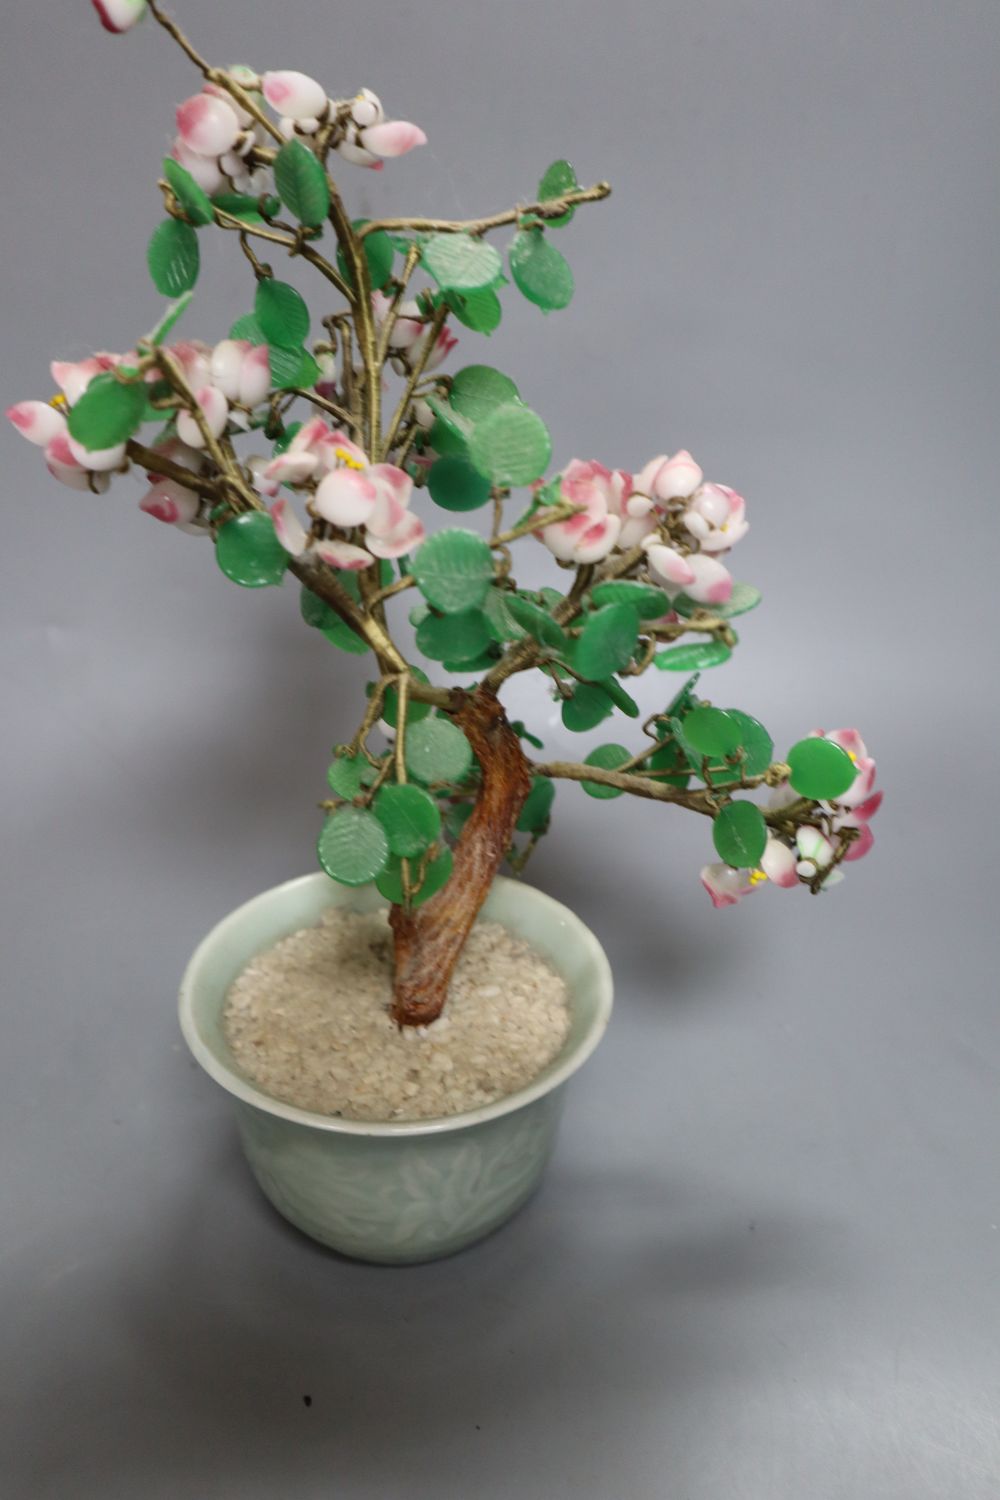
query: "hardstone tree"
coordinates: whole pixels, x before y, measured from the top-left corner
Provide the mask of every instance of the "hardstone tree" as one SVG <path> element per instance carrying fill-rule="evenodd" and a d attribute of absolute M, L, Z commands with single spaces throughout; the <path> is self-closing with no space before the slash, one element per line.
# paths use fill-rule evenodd
<path fill-rule="evenodd" d="M 458 955 L 504 858 L 518 871 L 549 824 L 556 780 L 576 781 L 595 799 L 632 794 L 707 816 L 718 860 L 700 873 L 715 906 L 729 906 L 764 882 L 825 891 L 871 846 L 875 767 L 856 730 L 812 731 L 778 761 L 764 726 L 744 711 L 714 707 L 696 694 L 699 670 L 727 661 L 738 641 L 731 620 L 759 603 L 758 590 L 733 580 L 723 559 L 747 531 L 744 499 L 728 486 L 707 481 L 687 451 L 654 458 L 635 473 L 575 459 L 549 480 L 550 435 L 509 377 L 482 363 L 439 374 L 455 343 L 453 325 L 487 335 L 499 324 L 507 278 L 492 232 L 504 231 L 510 281 L 543 312 L 568 305 L 573 273 L 552 237 L 580 207 L 608 196 L 608 184 L 581 188 L 567 161 L 552 164 L 531 202 L 464 223 L 417 216 L 353 221 L 332 170 L 342 163 L 375 169 L 426 140 L 418 126 L 390 119 L 369 89 L 341 101 L 304 73 L 211 67 L 156 0 L 92 0 L 107 30 L 126 32 L 148 12 L 203 74 L 202 90 L 177 108 L 177 135 L 159 183 L 166 215 L 149 240 L 148 265 L 157 290 L 176 300 L 134 350 L 51 366 L 61 395 L 17 404 L 7 413 L 64 484 L 100 495 L 116 473 L 145 469 L 150 486 L 139 507 L 176 530 L 211 538 L 221 573 L 247 588 L 281 584 L 290 571 L 301 585 L 301 615 L 341 650 L 370 655 L 377 670 L 356 735 L 335 749 L 317 852 L 323 869 L 346 886 L 374 882 L 390 903 L 395 947 L 394 1016 L 400 1025 L 424 1024 L 439 1016 Z M 499 694 L 511 676 L 532 670 L 547 679 L 567 730 L 588 731 L 614 714 L 642 717 L 624 682 L 650 669 L 694 674 L 628 740 L 600 745 L 581 763 L 532 760 L 542 742 L 505 715 Z M 219 343 L 170 339 L 199 275 L 199 236 L 214 229 L 234 239 L 256 284 L 252 308 Z M 518 587 L 512 545 L 537 538 L 553 554 L 561 587 Z M 415 486 L 446 512 L 482 512 L 482 532 L 447 524 L 428 533 L 409 503 Z M 279 255 L 307 262 L 317 275 L 319 317 L 269 263 Z M 408 608 L 418 651 L 435 666 L 434 681 L 399 648 L 395 612 Z M 504 510 L 517 488 L 529 490 L 514 520 Z M 744 794 L 770 788 L 763 806 Z M 398 387 L 384 400 L 388 372 Z"/>

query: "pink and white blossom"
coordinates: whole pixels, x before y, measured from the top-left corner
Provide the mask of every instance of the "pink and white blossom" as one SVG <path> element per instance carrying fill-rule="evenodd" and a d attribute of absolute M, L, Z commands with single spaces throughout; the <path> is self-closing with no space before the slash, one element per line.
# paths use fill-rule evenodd
<path fill-rule="evenodd" d="M 791 888 L 798 884 L 796 853 L 791 847 L 772 835 L 769 835 L 765 849 L 760 861 L 760 870 L 773 884 L 781 888 Z"/>
<path fill-rule="evenodd" d="M 664 454 L 649 461 L 636 477 L 635 486 L 638 491 L 664 504 L 672 499 L 683 499 L 693 495 L 703 481 L 703 471 L 687 450 L 681 450 L 669 458 Z"/>
<path fill-rule="evenodd" d="M 210 381 L 231 402 L 252 408 L 265 399 L 271 389 L 271 375 L 267 345 L 253 345 L 248 340 L 222 340 L 212 351 L 209 366 Z"/>
<path fill-rule="evenodd" d="M 229 417 L 229 405 L 224 395 L 214 386 L 206 385 L 193 392 L 207 429 L 217 439 L 225 430 Z M 182 442 L 193 448 L 199 449 L 205 446 L 205 439 L 201 427 L 192 412 L 185 409 L 178 412 L 176 422 L 177 433 Z"/>
<path fill-rule="evenodd" d="M 701 882 L 711 899 L 714 907 L 719 909 L 735 905 L 745 896 L 755 890 L 755 883 L 747 870 L 733 868 L 721 862 L 715 862 L 702 868 L 700 875 Z"/>
<path fill-rule="evenodd" d="M 146 12 L 146 0 L 91 0 L 103 27 L 111 33 L 120 34 L 129 30 L 143 18 Z"/>
<path fill-rule="evenodd" d="M 744 537 L 750 527 L 745 518 L 745 500 L 728 486 L 712 483 L 704 483 L 696 490 L 682 518 L 685 528 L 696 539 L 702 552 L 724 552 Z"/>
<path fill-rule="evenodd" d="M 203 531 L 208 534 L 207 528 L 193 526 L 200 510 L 200 498 L 197 493 L 170 479 L 159 478 L 139 501 L 139 509 L 161 522 L 185 529 Z"/>
<path fill-rule="evenodd" d="M 835 807 L 838 814 L 865 808 L 865 812 L 858 822 L 865 822 L 874 814 L 881 802 L 881 793 L 875 794 L 876 761 L 868 755 L 864 740 L 856 728 L 844 728 L 831 731 L 817 730 L 810 731 L 810 737 L 825 738 L 836 744 L 848 754 L 856 766 L 856 776 L 850 787 L 835 799 Z"/>
<path fill-rule="evenodd" d="M 396 157 L 426 143 L 426 135 L 419 127 L 408 122 L 386 120 L 381 102 L 372 91 L 364 89 L 352 100 L 343 135 L 335 148 L 344 159 L 356 164 L 378 169 L 382 164 L 382 158 Z"/>
<path fill-rule="evenodd" d="M 75 404 L 95 376 L 110 371 L 123 361 L 123 355 L 102 351 L 79 361 L 53 361 L 49 367 L 53 379 L 65 396 L 70 407 Z"/>
<path fill-rule="evenodd" d="M 697 603 L 708 606 L 726 603 L 732 594 L 733 580 L 727 569 L 716 558 L 698 553 L 683 555 L 678 550 L 652 538 L 644 544 L 652 577 L 671 599 L 682 593 Z"/>
<path fill-rule="evenodd" d="M 78 462 L 69 445 L 68 434 L 64 432 L 56 435 L 45 448 L 46 467 L 52 476 L 68 487 L 82 492 L 103 493 L 110 486 L 110 473 L 92 471 Z"/>
<path fill-rule="evenodd" d="M 566 520 L 544 527 L 538 534 L 554 555 L 562 561 L 581 565 L 604 560 L 616 546 L 632 547 L 656 526 L 647 502 L 633 492 L 632 476 L 624 470 L 610 470 L 598 462 L 573 459 L 557 478 L 559 501 L 579 506 L 577 513 Z"/>

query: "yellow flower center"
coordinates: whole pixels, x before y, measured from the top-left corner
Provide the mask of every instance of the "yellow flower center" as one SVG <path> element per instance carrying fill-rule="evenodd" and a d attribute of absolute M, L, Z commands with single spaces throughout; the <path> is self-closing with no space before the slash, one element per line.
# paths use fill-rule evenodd
<path fill-rule="evenodd" d="M 749 882 L 752 886 L 756 886 L 761 883 L 766 881 L 768 878 L 766 874 L 763 870 L 758 868 L 750 872 L 749 877 Z"/>
<path fill-rule="evenodd" d="M 64 393 L 56 393 L 50 400 L 48 404 L 53 408 L 58 409 L 67 406 L 67 399 Z"/>
<path fill-rule="evenodd" d="M 343 448 L 338 446 L 334 451 L 336 457 L 342 461 L 347 467 L 357 470 L 363 470 L 366 466 L 363 462 L 359 460 Z"/>
<path fill-rule="evenodd" d="M 849 758 L 856 763 L 858 759 L 857 753 L 852 751 L 848 751 Z"/>

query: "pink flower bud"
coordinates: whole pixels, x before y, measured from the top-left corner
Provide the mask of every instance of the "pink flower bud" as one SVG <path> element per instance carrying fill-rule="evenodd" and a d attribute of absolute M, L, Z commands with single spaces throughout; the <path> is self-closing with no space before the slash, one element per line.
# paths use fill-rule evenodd
<path fill-rule="evenodd" d="M 362 129 L 359 136 L 359 143 L 364 150 L 380 157 L 391 158 L 400 156 L 419 146 L 426 144 L 427 137 L 421 128 L 411 123 L 403 121 L 388 121 Z"/>
<path fill-rule="evenodd" d="M 240 135 L 240 124 L 234 109 L 224 100 L 209 94 L 203 93 L 191 97 L 182 103 L 176 111 L 176 122 L 181 140 L 188 149 L 204 156 L 217 157 L 230 150 Z"/>
<path fill-rule="evenodd" d="M 271 388 L 271 375 L 268 349 L 265 344 L 251 347 L 244 357 L 240 368 L 238 398 L 241 405 L 251 408 L 255 407 L 267 397 Z"/>
<path fill-rule="evenodd" d="M 208 81 L 203 86 L 203 93 L 223 100 L 234 113 L 242 130 L 247 131 L 253 124 L 253 116 L 241 106 L 235 98 L 221 85 Z M 246 88 L 247 84 L 235 76 L 241 70 L 235 69 L 230 71 L 230 76 Z M 256 82 L 254 75 L 250 74 L 251 79 Z"/>
<path fill-rule="evenodd" d="M 265 72 L 262 79 L 262 89 L 268 104 L 278 113 L 298 121 L 304 121 L 321 116 L 327 107 L 328 102 L 325 89 L 312 77 L 296 71 Z"/>
<path fill-rule="evenodd" d="M 249 341 L 226 339 L 216 345 L 212 352 L 210 363 L 210 376 L 212 384 L 231 402 L 239 401 L 241 371 L 244 358 L 252 347 Z"/>
<path fill-rule="evenodd" d="M 139 507 L 143 512 L 166 524 L 179 525 L 191 525 L 200 511 L 200 499 L 196 493 L 169 479 L 161 479 L 140 500 Z"/>
<path fill-rule="evenodd" d="M 14 404 L 6 410 L 6 416 L 27 440 L 37 446 L 45 447 L 66 429 L 66 419 L 62 413 L 47 403 L 35 399 Z"/>
<path fill-rule="evenodd" d="M 111 33 L 120 34 L 130 29 L 142 19 L 146 12 L 146 0 L 91 0 L 103 27 Z"/>
<path fill-rule="evenodd" d="M 210 385 L 195 391 L 195 397 L 209 431 L 213 437 L 219 437 L 225 429 L 229 415 L 229 405 L 221 391 Z M 199 449 L 205 447 L 205 440 L 200 427 L 191 412 L 183 410 L 177 414 L 176 429 L 178 437 L 190 447 Z"/>

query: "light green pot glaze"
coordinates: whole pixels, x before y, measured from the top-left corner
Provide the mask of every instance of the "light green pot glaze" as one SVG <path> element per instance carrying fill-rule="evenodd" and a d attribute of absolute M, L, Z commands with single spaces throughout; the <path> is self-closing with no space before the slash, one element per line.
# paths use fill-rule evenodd
<path fill-rule="evenodd" d="M 200 1065 L 235 1098 L 242 1143 L 257 1182 L 281 1214 L 311 1237 L 350 1256 L 373 1262 L 403 1264 L 447 1256 L 488 1234 L 516 1212 L 536 1188 L 554 1144 L 565 1083 L 596 1047 L 611 1015 L 612 983 L 608 960 L 593 934 L 565 907 L 531 887 L 502 877 L 496 880 L 482 912 L 532 943 L 567 980 L 572 1016 L 568 1040 L 548 1068 L 527 1087 L 491 1105 L 455 1116 L 411 1122 L 372 1123 L 343 1120 L 295 1108 L 263 1093 L 238 1071 L 222 1031 L 222 1012 L 228 987 L 251 958 L 288 934 L 315 923 L 330 905 L 368 911 L 387 905 L 372 886 L 350 891 L 317 872 L 269 890 L 234 911 L 207 935 L 188 965 L 179 994 L 182 1034 Z"/>

